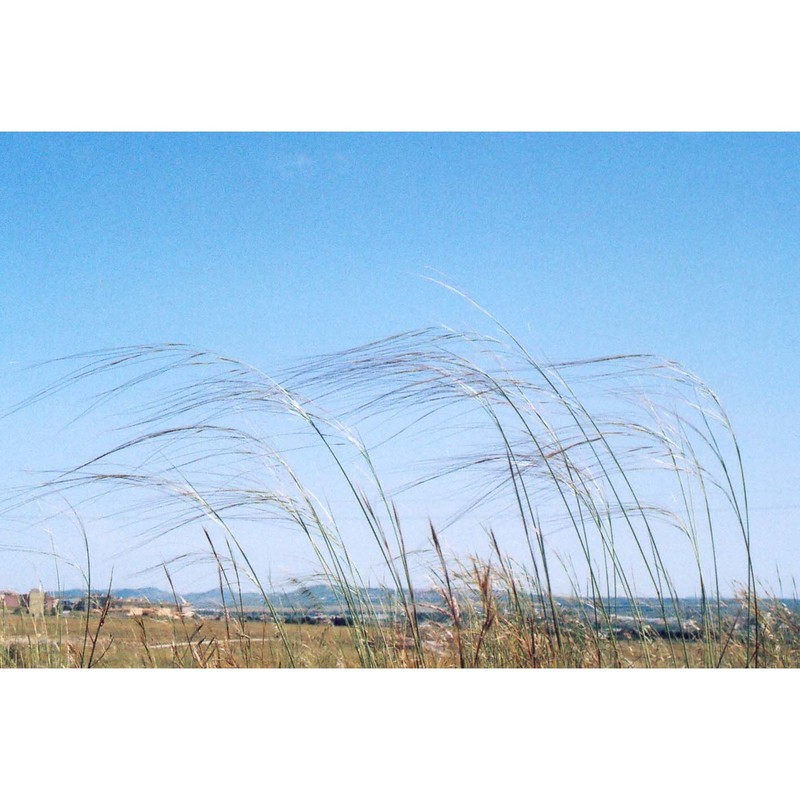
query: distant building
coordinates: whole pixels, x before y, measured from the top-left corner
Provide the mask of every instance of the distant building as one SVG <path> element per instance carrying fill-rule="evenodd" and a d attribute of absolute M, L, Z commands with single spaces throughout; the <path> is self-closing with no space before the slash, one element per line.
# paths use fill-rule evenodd
<path fill-rule="evenodd" d="M 195 612 L 191 605 L 184 600 L 177 604 L 171 604 L 163 603 L 158 605 L 155 609 L 155 616 L 166 618 L 190 618 L 195 616 Z"/>
<path fill-rule="evenodd" d="M 58 601 L 55 597 L 39 589 L 33 589 L 25 595 L 11 590 L 0 590 L 0 611 L 15 613 L 27 612 L 32 615 L 38 616 L 54 613 Z"/>
<path fill-rule="evenodd" d="M 40 589 L 33 589 L 26 594 L 20 596 L 20 607 L 33 616 L 42 616 L 55 613 L 56 608 L 58 601 L 54 596 Z"/>
<path fill-rule="evenodd" d="M 109 613 L 113 615 L 126 615 L 130 617 L 151 617 L 171 619 L 193 617 L 195 612 L 191 605 L 182 598 L 177 604 L 163 602 L 159 603 L 154 603 L 143 597 L 138 598 L 132 597 L 130 598 L 115 598 L 111 600 Z"/>
<path fill-rule="evenodd" d="M 0 590 L 0 611 L 8 611 L 13 612 L 21 610 L 22 604 L 21 596 L 19 593 L 9 590 Z"/>
<path fill-rule="evenodd" d="M 25 596 L 27 609 L 30 615 L 35 616 L 43 616 L 45 611 L 45 593 L 39 589 L 33 589 Z"/>

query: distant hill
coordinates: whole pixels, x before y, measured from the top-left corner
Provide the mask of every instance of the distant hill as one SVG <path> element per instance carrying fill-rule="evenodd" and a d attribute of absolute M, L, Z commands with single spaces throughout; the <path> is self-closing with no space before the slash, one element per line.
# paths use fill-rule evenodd
<path fill-rule="evenodd" d="M 112 587 L 111 596 L 122 599 L 141 598 L 146 598 L 152 602 L 169 602 L 174 601 L 172 593 L 164 590 L 153 587 L 135 588 L 122 588 L 118 589 Z M 86 589 L 70 589 L 51 593 L 60 599 L 69 600 L 74 600 L 82 598 L 86 596 Z M 105 596 L 106 589 L 95 588 L 91 594 Z"/>
<path fill-rule="evenodd" d="M 345 605 L 341 597 L 329 587 L 324 585 L 313 585 L 288 591 L 267 593 L 270 604 L 283 611 L 339 611 Z M 242 606 L 248 609 L 262 609 L 266 604 L 263 595 L 258 592 L 233 593 L 226 590 L 223 599 L 218 588 L 202 592 L 177 593 L 179 597 L 199 609 L 221 609 L 224 605 L 232 609 Z M 123 599 L 145 598 L 151 602 L 160 603 L 172 603 L 175 599 L 171 591 L 150 587 L 136 588 L 111 588 L 112 597 Z M 395 603 L 396 593 L 392 590 L 377 588 L 362 589 L 362 596 L 377 608 Z M 86 589 L 69 589 L 52 593 L 63 600 L 76 600 L 86 596 Z M 95 589 L 92 594 L 105 595 L 105 589 Z M 420 592 L 422 603 L 424 595 L 432 593 Z"/>

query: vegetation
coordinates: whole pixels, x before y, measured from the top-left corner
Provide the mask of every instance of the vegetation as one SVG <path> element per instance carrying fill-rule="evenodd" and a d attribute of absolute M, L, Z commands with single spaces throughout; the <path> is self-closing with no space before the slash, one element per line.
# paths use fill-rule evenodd
<path fill-rule="evenodd" d="M 70 509 L 111 497 L 124 519 L 135 519 L 142 545 L 164 538 L 202 543 L 164 564 L 171 584 L 175 571 L 207 559 L 226 605 L 222 620 L 147 621 L 112 618 L 101 608 L 67 619 L 3 618 L 0 655 L 3 665 L 82 666 L 457 666 L 464 667 L 777 666 L 798 665 L 798 616 L 780 600 L 756 596 L 745 472 L 734 430 L 713 390 L 681 366 L 649 355 L 629 355 L 559 363 L 540 361 L 498 323 L 496 336 L 424 329 L 300 363 L 272 377 L 240 361 L 179 345 L 122 348 L 72 357 L 68 374 L 19 405 L 22 409 L 78 384 L 102 383 L 88 410 L 130 396 L 136 411 L 118 443 L 16 497 L 6 510 L 66 497 Z M 325 583 L 347 616 L 347 626 L 295 625 L 279 610 L 260 554 L 277 540 L 315 560 L 306 582 Z M 263 601 L 264 621 L 249 621 L 240 597 L 255 587 Z M 437 618 L 425 620 L 422 585 L 438 592 Z M 379 584 L 392 594 L 392 608 L 381 607 L 366 586 Z M 697 597 L 691 621 L 680 598 L 688 594 Z M 738 585 L 723 569 L 721 562 L 738 564 Z M 86 591 L 93 591 L 86 533 Z M 429 518 L 414 517 L 425 502 Z"/>

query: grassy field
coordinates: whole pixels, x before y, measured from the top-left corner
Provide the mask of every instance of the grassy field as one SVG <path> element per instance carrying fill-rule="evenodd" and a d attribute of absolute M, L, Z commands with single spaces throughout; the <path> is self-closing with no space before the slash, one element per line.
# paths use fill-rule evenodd
<path fill-rule="evenodd" d="M 0 665 L 30 667 L 99 667 L 116 668 L 139 667 L 288 667 L 285 647 L 275 625 L 270 623 L 228 621 L 210 619 L 177 621 L 108 616 L 100 626 L 100 617 L 95 613 L 87 622 L 84 616 L 33 618 L 26 616 L 5 617 L 0 628 Z M 305 625 L 285 625 L 284 629 L 298 665 L 321 667 L 351 666 L 357 663 L 350 638 L 342 628 Z"/>
<path fill-rule="evenodd" d="M 420 624 L 416 635 L 408 626 L 375 625 L 366 627 L 287 623 L 248 620 L 199 618 L 179 619 L 134 618 L 93 612 L 88 616 L 74 612 L 68 616 L 3 615 L 0 619 L 0 667 L 70 668 L 270 668 L 293 667 L 328 668 L 367 666 L 401 668 L 524 668 L 529 667 L 602 668 L 752 667 L 754 657 L 741 630 L 710 641 L 657 637 L 633 639 L 628 636 L 601 636 L 578 620 L 564 620 L 558 641 L 541 625 L 513 616 L 491 615 L 464 625 L 427 621 Z M 759 667 L 800 667 L 800 618 L 779 604 L 764 604 L 761 618 Z"/>

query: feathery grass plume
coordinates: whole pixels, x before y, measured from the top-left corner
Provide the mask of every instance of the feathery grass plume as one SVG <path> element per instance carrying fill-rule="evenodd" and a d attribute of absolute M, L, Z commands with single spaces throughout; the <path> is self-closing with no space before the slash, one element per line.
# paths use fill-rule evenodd
<path fill-rule="evenodd" d="M 499 643 L 515 648 L 517 663 L 621 665 L 620 627 L 636 634 L 646 663 L 663 658 L 674 666 L 691 662 L 684 613 L 674 575 L 694 571 L 700 604 L 704 664 L 721 665 L 733 639 L 722 602 L 718 552 L 740 549 L 747 584 L 743 595 L 745 664 L 760 665 L 764 627 L 755 593 L 745 477 L 738 441 L 717 397 L 703 382 L 677 364 L 645 354 L 548 363 L 538 360 L 498 322 L 496 336 L 442 329 L 415 330 L 340 352 L 307 359 L 272 376 L 240 361 L 183 345 L 165 344 L 92 352 L 62 362 L 76 365 L 62 379 L 31 396 L 17 411 L 83 382 L 97 381 L 101 387 L 81 414 L 132 397 L 137 415 L 117 431 L 118 441 L 75 467 L 54 475 L 5 506 L 8 511 L 57 493 L 86 501 L 115 495 L 137 519 L 141 544 L 202 531 L 216 566 L 224 603 L 226 585 L 243 621 L 242 576 L 258 587 L 291 666 L 299 661 L 281 614 L 258 578 L 259 543 L 245 544 L 240 530 L 256 528 L 268 547 L 273 536 L 306 550 L 345 613 L 354 652 L 363 667 L 398 663 L 364 579 L 365 569 L 390 586 L 409 641 L 401 661 L 424 667 L 432 655 L 420 624 L 418 548 L 436 553 L 436 577 L 454 634 L 452 658 L 460 665 L 500 662 Z M 489 553 L 463 572 L 459 591 L 440 536 L 482 526 L 490 531 Z M 401 521 L 401 508 L 416 508 L 427 493 L 435 492 L 424 533 Z M 657 648 L 649 645 L 654 618 L 664 635 Z M 566 591 L 582 601 L 568 608 L 560 598 Z M 228 566 L 224 567 L 214 531 L 222 537 Z"/>

